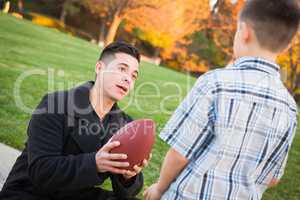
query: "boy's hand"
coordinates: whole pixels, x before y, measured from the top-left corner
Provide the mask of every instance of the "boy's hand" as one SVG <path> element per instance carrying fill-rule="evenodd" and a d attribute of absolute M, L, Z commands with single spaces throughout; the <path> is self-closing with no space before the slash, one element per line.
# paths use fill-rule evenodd
<path fill-rule="evenodd" d="M 146 189 L 144 193 L 143 193 L 145 200 L 160 200 L 161 197 L 163 193 L 159 188 L 157 183 L 154 184 L 150 186 L 150 187 Z"/>
<path fill-rule="evenodd" d="M 277 186 L 279 183 L 279 179 L 272 179 L 268 186 L 269 188 Z"/>
<path fill-rule="evenodd" d="M 127 170 L 123 176 L 125 179 L 129 179 L 135 176 L 141 172 L 143 168 L 146 168 L 144 167 L 148 166 L 148 164 L 152 156 L 152 154 L 150 154 L 149 160 L 144 160 L 142 165 L 140 166 L 135 165 L 134 167 L 134 171 L 131 171 Z"/>

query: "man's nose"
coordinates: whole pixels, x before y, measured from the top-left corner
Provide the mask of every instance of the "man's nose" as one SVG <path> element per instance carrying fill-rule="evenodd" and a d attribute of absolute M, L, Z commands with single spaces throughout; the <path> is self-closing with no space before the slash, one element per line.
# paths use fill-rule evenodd
<path fill-rule="evenodd" d="M 125 75 L 124 77 L 123 75 L 123 81 L 127 83 L 129 85 L 130 85 L 132 81 L 129 75 Z"/>

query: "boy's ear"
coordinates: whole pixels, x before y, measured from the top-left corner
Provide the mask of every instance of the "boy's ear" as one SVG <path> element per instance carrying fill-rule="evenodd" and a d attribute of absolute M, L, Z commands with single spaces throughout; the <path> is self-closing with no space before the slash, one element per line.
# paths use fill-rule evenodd
<path fill-rule="evenodd" d="M 252 40 L 253 36 L 254 33 L 252 28 L 247 23 L 243 22 L 241 22 L 240 26 L 242 35 L 242 39 L 244 43 L 247 43 Z"/>

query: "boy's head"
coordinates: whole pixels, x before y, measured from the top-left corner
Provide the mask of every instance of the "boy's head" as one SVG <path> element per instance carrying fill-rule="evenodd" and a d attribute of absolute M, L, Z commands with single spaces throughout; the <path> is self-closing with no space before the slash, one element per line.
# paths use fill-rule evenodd
<path fill-rule="evenodd" d="M 234 42 L 234 51 L 235 57 L 247 56 L 248 53 L 252 54 L 256 52 L 268 52 L 275 55 L 279 54 L 287 48 L 296 34 L 298 30 L 300 18 L 300 9 L 298 0 L 247 0 L 244 7 L 240 13 L 237 30 Z"/>
<path fill-rule="evenodd" d="M 140 60 L 140 55 L 137 49 L 131 45 L 124 42 L 114 42 L 104 48 L 96 65 L 95 72 L 96 70 L 96 84 L 101 87 L 102 95 L 109 98 L 114 101 L 118 101 L 128 94 L 130 90 L 134 87 L 134 83 L 138 76 L 138 68 Z"/>

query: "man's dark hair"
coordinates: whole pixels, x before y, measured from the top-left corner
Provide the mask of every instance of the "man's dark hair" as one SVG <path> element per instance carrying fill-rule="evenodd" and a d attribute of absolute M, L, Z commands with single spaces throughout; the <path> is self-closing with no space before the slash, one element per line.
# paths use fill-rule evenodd
<path fill-rule="evenodd" d="M 138 60 L 139 63 L 140 61 L 140 54 L 137 48 L 127 43 L 123 42 L 113 42 L 104 48 L 100 56 L 99 60 L 104 61 L 102 62 L 107 63 L 109 62 L 114 58 L 116 53 L 124 53 L 130 55 Z"/>
<path fill-rule="evenodd" d="M 240 20 L 243 21 L 248 22 L 251 27 L 253 28 L 257 39 L 261 47 L 276 53 L 278 53 L 286 48 L 292 40 L 296 34 L 298 30 L 300 18 L 300 11 L 299 4 L 298 0 L 247 0 L 243 9 L 240 14 Z"/>

